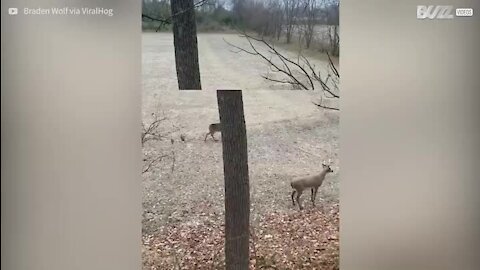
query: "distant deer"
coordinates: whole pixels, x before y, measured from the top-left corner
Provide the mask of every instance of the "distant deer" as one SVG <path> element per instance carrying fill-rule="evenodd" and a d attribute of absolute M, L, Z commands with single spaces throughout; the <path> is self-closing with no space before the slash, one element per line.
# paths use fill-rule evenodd
<path fill-rule="evenodd" d="M 205 142 L 207 138 L 210 134 L 214 141 L 218 141 L 219 140 L 215 139 L 214 134 L 217 132 L 221 132 L 221 124 L 219 123 L 214 123 L 209 125 L 209 131 L 205 136 Z"/>
<path fill-rule="evenodd" d="M 303 208 L 300 201 L 300 197 L 305 189 L 310 188 L 311 190 L 311 200 L 314 207 L 315 205 L 315 201 L 318 189 L 322 184 L 327 174 L 333 172 L 329 165 L 322 163 L 323 170 L 317 175 L 313 175 L 304 177 L 300 177 L 294 178 L 291 182 L 291 187 L 294 189 L 291 195 L 292 202 L 295 207 L 295 200 L 294 195 L 296 194 L 296 201 L 298 204 L 301 211 Z"/>

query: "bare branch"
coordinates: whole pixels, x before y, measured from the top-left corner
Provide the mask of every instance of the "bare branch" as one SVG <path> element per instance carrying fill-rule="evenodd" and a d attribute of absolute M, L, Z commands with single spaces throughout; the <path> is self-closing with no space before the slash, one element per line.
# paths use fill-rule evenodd
<path fill-rule="evenodd" d="M 332 70 L 333 70 L 336 77 L 340 78 L 339 72 L 338 71 L 330 56 L 330 55 L 327 51 L 326 55 L 327 54 L 329 62 L 329 64 Z"/>
<path fill-rule="evenodd" d="M 161 122 L 162 122 L 168 119 L 165 117 L 160 118 L 155 114 L 151 114 L 154 118 L 152 122 L 147 126 L 146 127 L 144 123 L 142 123 L 142 132 L 141 137 L 142 147 L 147 141 L 152 140 L 157 140 L 162 138 L 165 137 L 165 134 L 159 134 L 157 130 Z"/>
<path fill-rule="evenodd" d="M 339 108 L 336 108 L 327 106 L 313 102 L 312 102 L 313 104 L 319 107 L 326 109 L 339 111 Z"/>
<path fill-rule="evenodd" d="M 171 170 L 172 174 L 174 172 L 176 159 L 175 155 L 175 151 L 172 151 L 172 161 Z"/>
<path fill-rule="evenodd" d="M 159 127 L 161 123 L 167 120 L 167 117 L 164 116 L 160 117 L 154 113 L 152 113 L 153 120 L 150 124 L 146 125 L 142 122 L 142 132 L 141 136 L 142 142 L 142 147 L 145 147 L 145 143 L 152 140 L 161 140 L 165 139 L 170 135 L 179 130 L 180 128 L 172 124 L 173 128 L 168 131 L 163 133 L 159 131 Z M 160 155 L 154 152 L 153 154 L 144 152 L 144 160 L 145 164 L 142 174 L 147 172 L 157 164 L 164 158 L 170 156 L 166 154 Z M 173 163 L 175 163 L 175 153 L 173 150 L 172 153 Z M 172 146 L 174 142 L 173 138 L 171 138 Z M 173 171 L 174 166 L 173 164 L 172 169 Z"/>
<path fill-rule="evenodd" d="M 279 83 L 290 84 L 295 84 L 296 86 L 296 82 L 289 81 L 285 80 L 279 80 L 275 79 L 262 75 L 261 76 L 261 77 L 267 80 Z"/>
<path fill-rule="evenodd" d="M 145 167 L 144 168 L 142 172 L 142 174 L 143 174 L 149 171 L 151 167 L 155 164 L 159 162 L 164 158 L 168 156 L 169 155 L 161 155 L 149 160 L 148 159 L 144 159 L 144 161 L 149 161 Z"/>
<path fill-rule="evenodd" d="M 321 108 L 332 110 L 340 111 L 339 110 L 339 108 L 329 107 L 331 106 L 326 106 L 322 104 L 323 100 L 323 96 L 322 98 L 321 96 L 320 103 L 317 103 L 312 101 L 313 104 Z"/>
<path fill-rule="evenodd" d="M 161 123 L 168 120 L 168 118 L 164 116 L 163 117 L 159 117 L 155 114 L 153 113 L 152 115 L 154 118 L 152 122 L 147 126 L 146 127 L 144 123 L 142 123 L 142 132 L 141 137 L 142 147 L 147 141 L 156 140 L 161 140 L 180 130 L 181 129 L 173 124 L 172 125 L 173 128 L 166 132 L 162 133 L 159 131 L 159 127 Z"/>
<path fill-rule="evenodd" d="M 315 67 L 299 50 L 296 61 L 292 60 L 284 54 L 277 50 L 274 45 L 266 41 L 263 37 L 259 38 L 251 36 L 244 31 L 242 32 L 239 31 L 241 37 L 245 38 L 249 45 L 248 50 L 224 40 L 230 46 L 235 49 L 234 53 L 238 53 L 243 52 L 252 55 L 258 56 L 264 60 L 268 64 L 271 71 L 280 73 L 288 79 L 283 79 L 273 78 L 269 76 L 261 75 L 262 78 L 273 82 L 292 85 L 295 88 L 299 88 L 305 90 L 315 90 L 315 82 L 322 88 L 322 97 L 340 99 L 338 86 L 339 80 L 339 72 L 330 56 L 327 52 L 329 71 L 323 79 L 320 71 L 316 72 Z M 321 103 L 314 105 L 327 109 L 340 110 L 337 108 L 326 106 Z M 263 45 L 267 52 L 261 52 L 256 46 Z M 304 84 L 305 79 L 309 82 Z M 280 62 L 273 60 L 278 59 Z M 259 45 L 255 44 L 256 41 Z"/>
<path fill-rule="evenodd" d="M 277 50 L 276 50 L 274 46 L 267 42 L 262 38 L 262 39 L 255 38 L 246 34 L 247 33 L 243 33 L 243 36 L 246 37 L 252 47 L 254 47 L 249 39 L 253 39 L 254 40 L 262 43 L 268 47 L 284 64 L 288 70 L 288 74 L 292 74 L 290 69 L 286 63 L 284 62 L 287 62 L 299 68 L 308 79 L 310 84 L 312 88 L 312 90 L 314 90 L 314 86 L 313 82 L 305 69 L 299 64 L 289 59 L 282 54 Z M 305 90 L 309 90 L 310 89 L 305 86 L 304 88 Z M 294 81 L 298 82 L 299 81 L 295 78 L 294 77 Z"/>
<path fill-rule="evenodd" d="M 142 18 L 146 18 L 151 20 L 153 21 L 157 21 L 162 23 L 163 24 L 169 24 L 171 23 L 170 18 L 165 19 L 155 18 L 153 17 L 142 13 Z"/>
<path fill-rule="evenodd" d="M 288 77 L 297 85 L 298 85 L 305 90 L 309 90 L 309 88 L 297 79 L 292 73 L 285 61 L 286 57 L 281 57 L 279 53 L 274 54 L 280 57 L 279 58 L 286 67 L 287 68 L 281 68 L 270 59 L 265 56 L 264 54 L 260 53 L 252 42 L 254 40 L 262 43 L 266 45 L 273 51 L 276 52 L 275 48 L 262 39 L 257 39 L 250 36 L 245 33 L 244 32 L 241 36 L 246 38 L 249 43 L 250 47 L 253 51 L 249 51 L 238 46 L 232 44 L 226 41 L 230 45 L 239 50 L 250 54 L 259 56 L 276 69 L 277 71 L 282 73 Z"/>

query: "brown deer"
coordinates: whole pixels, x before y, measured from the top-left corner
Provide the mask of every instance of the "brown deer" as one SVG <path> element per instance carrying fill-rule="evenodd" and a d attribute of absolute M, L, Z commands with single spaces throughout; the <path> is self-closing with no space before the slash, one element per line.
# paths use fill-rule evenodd
<path fill-rule="evenodd" d="M 330 166 L 324 163 L 322 163 L 323 170 L 320 173 L 320 174 L 303 177 L 299 177 L 295 178 L 291 181 L 291 187 L 294 189 L 291 195 L 292 202 L 295 207 L 295 199 L 294 197 L 296 193 L 296 201 L 298 204 L 301 211 L 303 208 L 300 201 L 300 197 L 305 189 L 311 188 L 311 200 L 314 207 L 315 205 L 315 201 L 318 189 L 322 184 L 327 174 L 333 172 Z"/>
<path fill-rule="evenodd" d="M 205 136 L 204 142 L 210 134 L 214 141 L 218 141 L 219 140 L 215 139 L 214 134 L 217 132 L 221 132 L 221 124 L 219 123 L 214 123 L 209 125 L 209 131 Z"/>

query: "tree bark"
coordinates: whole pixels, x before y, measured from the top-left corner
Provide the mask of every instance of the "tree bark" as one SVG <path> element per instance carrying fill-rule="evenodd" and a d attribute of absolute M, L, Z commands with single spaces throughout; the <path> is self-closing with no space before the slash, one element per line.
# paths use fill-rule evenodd
<path fill-rule="evenodd" d="M 175 57 L 178 85 L 180 90 L 201 90 L 200 74 L 198 56 L 198 51 L 195 16 L 194 0 L 171 0 L 171 8 L 173 27 L 175 53 Z"/>
<path fill-rule="evenodd" d="M 247 143 L 245 121 L 243 107 L 242 94 L 241 90 L 217 90 L 217 96 L 220 120 L 222 131 L 222 140 L 224 171 L 225 191 L 225 248 L 226 270 L 248 270 L 249 266 L 249 230 L 250 208 L 249 180 L 248 169 Z"/>

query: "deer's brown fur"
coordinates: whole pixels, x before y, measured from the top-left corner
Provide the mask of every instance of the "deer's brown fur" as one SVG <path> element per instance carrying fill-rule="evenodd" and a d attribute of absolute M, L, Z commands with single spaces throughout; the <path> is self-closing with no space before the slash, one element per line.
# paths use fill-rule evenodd
<path fill-rule="evenodd" d="M 214 123 L 209 125 L 209 131 L 205 136 L 204 142 L 210 134 L 214 141 L 217 141 L 217 139 L 215 139 L 214 134 L 217 132 L 221 132 L 221 124 L 219 123 Z"/>
<path fill-rule="evenodd" d="M 315 201 L 318 189 L 322 184 L 325 178 L 328 173 L 333 172 L 329 165 L 323 164 L 322 163 L 323 169 L 320 174 L 294 178 L 291 182 L 291 186 L 293 189 L 291 196 L 292 202 L 295 207 L 295 200 L 299 206 L 300 210 L 304 209 L 300 201 L 300 197 L 305 189 L 310 188 L 312 193 L 311 198 L 312 204 L 315 205 Z M 296 193 L 296 198 L 295 196 Z"/>

